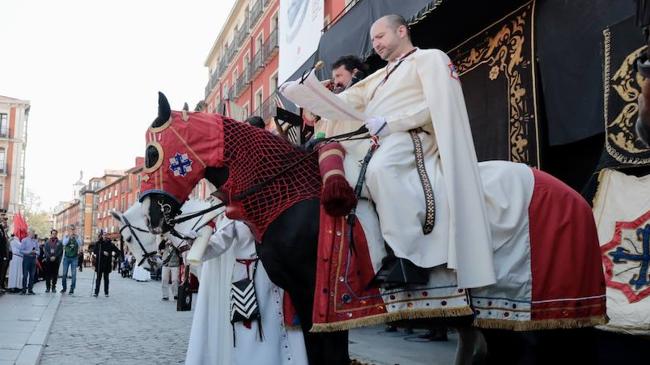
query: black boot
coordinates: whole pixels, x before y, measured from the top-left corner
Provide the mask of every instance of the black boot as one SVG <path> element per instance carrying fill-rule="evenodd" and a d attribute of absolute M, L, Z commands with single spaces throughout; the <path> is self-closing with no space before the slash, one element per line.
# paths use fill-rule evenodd
<path fill-rule="evenodd" d="M 391 289 L 408 287 L 410 285 L 423 285 L 427 283 L 429 278 L 429 270 L 417 266 L 407 259 L 398 258 L 391 253 L 382 260 L 382 266 L 367 287 L 377 287 L 385 289 Z"/>

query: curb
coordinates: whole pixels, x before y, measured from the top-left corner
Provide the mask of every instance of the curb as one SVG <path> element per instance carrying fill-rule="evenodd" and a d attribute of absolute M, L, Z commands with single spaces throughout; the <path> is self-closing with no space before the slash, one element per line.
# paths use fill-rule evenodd
<path fill-rule="evenodd" d="M 35 365 L 39 364 L 42 353 L 47 341 L 48 337 L 62 298 L 62 295 L 54 295 L 45 309 L 37 326 L 28 339 L 15 362 L 16 365 Z"/>

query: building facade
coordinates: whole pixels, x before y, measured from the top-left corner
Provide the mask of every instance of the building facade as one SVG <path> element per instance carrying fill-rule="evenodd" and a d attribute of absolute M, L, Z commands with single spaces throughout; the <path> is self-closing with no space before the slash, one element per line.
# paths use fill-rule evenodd
<path fill-rule="evenodd" d="M 81 179 L 73 185 L 76 197 L 71 202 L 64 202 L 55 208 L 54 219 L 54 226 L 61 237 L 68 232 L 68 228 L 73 224 L 77 227 L 77 233 L 82 235 L 84 247 L 86 248 L 97 239 L 98 228 L 96 230 L 98 205 L 98 192 L 106 186 L 125 176 L 123 171 L 107 170 L 102 177 L 94 177 L 90 179 L 88 185 L 81 183 Z"/>
<path fill-rule="evenodd" d="M 30 108 L 30 102 L 5 96 L 0 96 L 0 213 L 6 213 L 10 221 L 14 214 L 18 212 L 23 208 L 24 198 L 25 160 L 25 154 L 27 139 L 27 131 L 28 119 Z"/>
<path fill-rule="evenodd" d="M 276 101 L 275 97 L 278 84 L 279 50 L 278 43 L 279 6 L 280 0 L 237 0 L 234 5 L 224 25 L 211 48 L 205 64 L 209 71 L 209 80 L 205 90 L 205 101 L 209 111 L 236 117 L 235 113 L 228 109 L 228 101 L 233 102 L 241 111 L 240 120 L 252 115 L 261 116 L 268 123 L 275 113 Z M 324 0 L 325 25 L 344 11 L 351 0 Z"/>
<path fill-rule="evenodd" d="M 97 208 L 95 214 L 95 223 L 93 226 L 93 237 L 97 237 L 100 231 L 106 232 L 107 237 L 113 239 L 119 239 L 119 223 L 111 216 L 111 211 L 115 210 L 121 212 L 125 211 L 138 200 L 141 184 L 141 178 L 140 174 L 144 165 L 144 157 L 136 157 L 135 166 L 125 172 L 123 176 L 107 184 L 96 191 Z"/>

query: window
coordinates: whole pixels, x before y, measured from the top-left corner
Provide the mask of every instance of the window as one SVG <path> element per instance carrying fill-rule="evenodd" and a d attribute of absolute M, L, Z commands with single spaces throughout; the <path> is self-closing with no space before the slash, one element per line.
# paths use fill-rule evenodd
<path fill-rule="evenodd" d="M 255 96 L 255 100 L 254 98 L 255 103 L 254 105 L 256 112 L 261 106 L 263 102 L 263 88 L 260 88 L 256 91 Z"/>
<path fill-rule="evenodd" d="M 244 69 L 250 67 L 250 52 L 246 52 L 246 54 L 244 56 Z"/>
<path fill-rule="evenodd" d="M 270 30 L 271 32 L 275 31 L 278 27 L 278 13 L 276 10 L 276 13 L 272 16 L 270 26 Z"/>
<path fill-rule="evenodd" d="M 0 113 L 0 137 L 8 137 L 8 118 L 7 114 L 3 113 Z"/>
<path fill-rule="evenodd" d="M 0 148 L 0 173 L 4 173 L 5 174 L 7 173 L 6 168 L 6 153 L 5 148 Z"/>
<path fill-rule="evenodd" d="M 262 50 L 263 42 L 264 37 L 263 32 L 260 32 L 257 37 L 255 41 L 255 51 L 256 53 Z"/>
<path fill-rule="evenodd" d="M 277 89 L 278 85 L 278 73 L 276 72 L 270 77 L 269 84 L 270 88 L 269 91 L 270 93 L 274 93 Z"/>
<path fill-rule="evenodd" d="M 222 94 L 221 98 L 224 100 L 228 98 L 228 80 L 225 80 L 223 84 L 222 90 Z"/>
<path fill-rule="evenodd" d="M 250 112 L 250 107 L 248 102 L 244 104 L 243 109 L 243 114 L 247 117 L 251 115 Z"/>
<path fill-rule="evenodd" d="M 233 72 L 233 79 L 236 83 L 236 79 L 237 80 L 239 76 L 239 72 L 238 67 L 235 67 L 234 71 Z"/>

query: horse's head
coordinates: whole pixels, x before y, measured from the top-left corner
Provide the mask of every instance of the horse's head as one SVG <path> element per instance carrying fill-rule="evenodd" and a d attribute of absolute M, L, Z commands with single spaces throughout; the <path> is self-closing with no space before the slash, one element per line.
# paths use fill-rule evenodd
<path fill-rule="evenodd" d="M 111 211 L 112 216 L 120 223 L 120 233 L 123 240 L 125 242 L 136 259 L 136 263 L 149 271 L 154 265 L 154 261 L 158 246 L 157 236 L 149 232 L 146 228 L 145 223 L 145 219 L 142 213 L 142 208 L 140 203 L 136 202 L 126 212 L 122 213 L 115 211 Z"/>
<path fill-rule="evenodd" d="M 198 112 L 180 111 L 172 111 L 164 94 L 159 93 L 158 115 L 146 132 L 145 166 L 143 170 L 140 200 L 144 211 L 146 227 L 156 234 L 164 233 L 171 229 L 173 218 L 180 213 L 180 208 L 200 179 L 212 175 L 223 166 L 224 154 L 223 120 L 219 115 Z M 226 177 L 222 175 L 224 182 Z"/>

